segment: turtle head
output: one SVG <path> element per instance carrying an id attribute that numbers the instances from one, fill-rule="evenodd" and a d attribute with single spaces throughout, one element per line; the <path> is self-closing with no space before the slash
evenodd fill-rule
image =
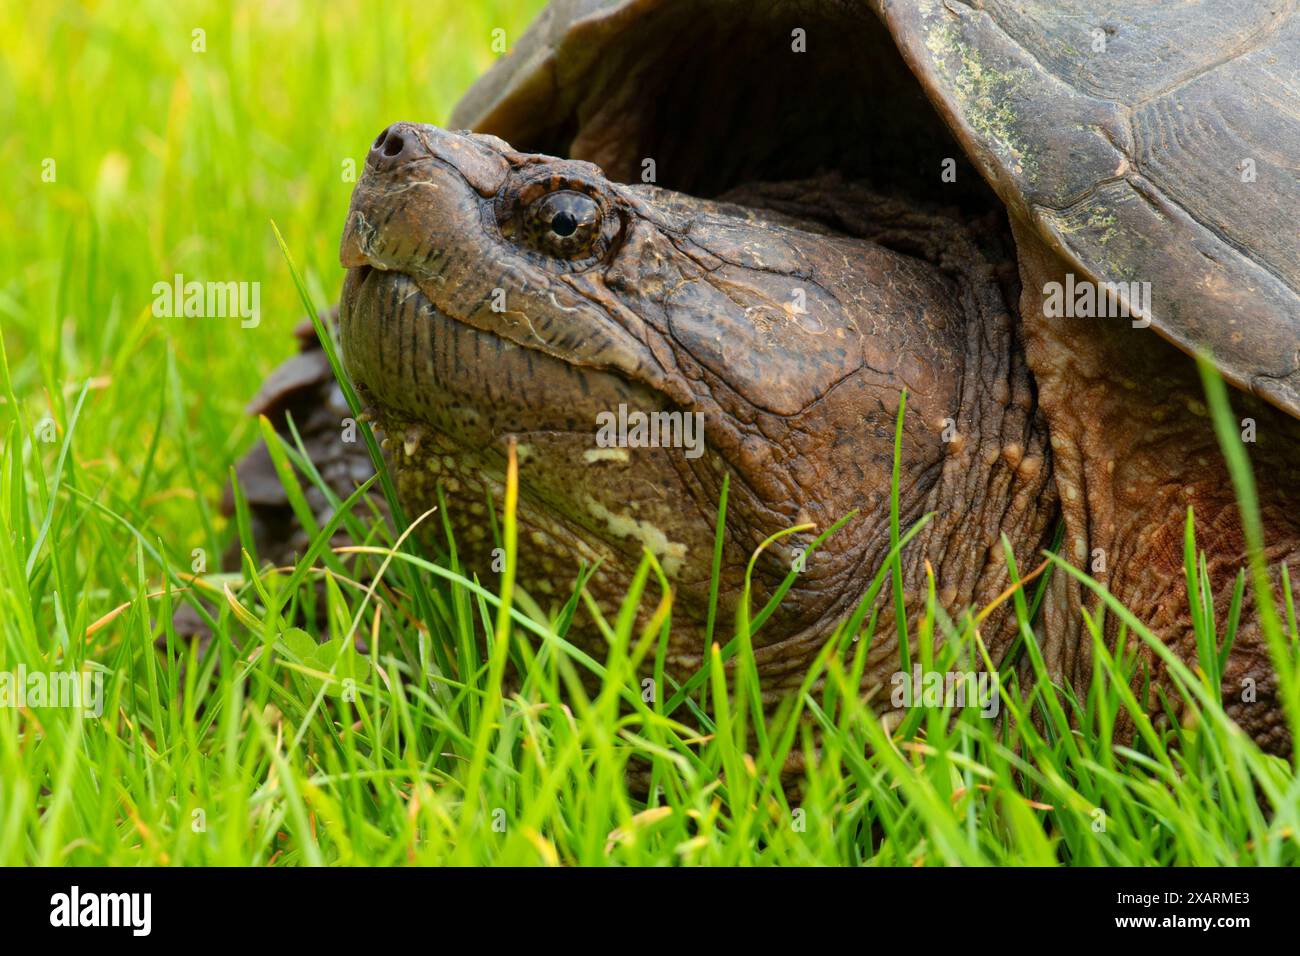
<path id="1" fill-rule="evenodd" d="M 447 131 L 431 126 L 397 122 L 383 131 L 373 145 L 353 196 L 341 248 L 341 263 L 351 270 L 347 291 L 368 305 L 368 321 L 353 324 L 350 357 L 361 380 L 401 404 L 417 403 L 410 411 L 421 413 L 439 386 L 465 389 L 466 401 L 500 398 L 475 392 L 490 377 L 500 382 L 515 371 L 509 362 L 492 376 L 490 366 L 449 370 L 425 382 L 419 377 L 436 370 L 420 364 L 444 354 L 450 333 L 410 342 L 393 340 L 378 318 L 394 318 L 400 310 L 394 302 L 375 301 L 376 292 L 405 291 L 446 318 L 501 340 L 504 356 L 508 343 L 558 359 L 565 365 L 616 369 L 632 380 L 649 377 L 644 345 L 606 317 L 608 304 L 591 300 L 584 285 L 615 255 L 635 209 L 593 164 L 517 153 L 496 137 Z M 556 370 L 544 363 L 527 377 L 563 389 L 545 377 Z M 530 389 L 529 404 L 543 402 Z M 510 386 L 522 385 L 523 370 Z"/>
<path id="2" fill-rule="evenodd" d="M 345 364 L 386 434 L 401 496 L 414 517 L 443 500 L 463 563 L 486 573 L 493 563 L 491 506 L 500 509 L 508 441 L 517 443 L 521 474 L 519 582 L 539 599 L 568 594 L 580 561 L 599 566 L 589 586 L 598 603 L 613 609 L 646 550 L 654 555 L 676 591 L 675 627 L 705 620 L 713 561 L 716 517 L 724 476 L 731 476 L 722 565 L 723 606 L 741 592 L 746 564 L 762 541 L 799 523 L 808 527 L 765 549 L 755 568 L 755 602 L 774 591 L 817 533 L 857 508 L 871 509 L 887 499 L 895 414 L 904 382 L 921 397 L 907 465 L 923 472 L 944 457 L 933 422 L 955 407 L 961 335 L 950 290 L 918 267 L 827 234 L 804 233 L 743 207 L 611 182 L 591 163 L 516 152 L 498 138 L 399 122 L 378 136 L 355 189 L 341 247 L 346 279 L 340 323 Z M 780 611 L 783 634 L 798 634 L 850 591 L 865 551 L 858 530 L 847 530 L 826 546 Z M 915 327 L 886 321 L 898 308 L 915 310 Z M 861 535 L 883 539 L 878 520 L 861 524 Z M 902 328 L 919 342 L 888 340 Z"/>
<path id="3" fill-rule="evenodd" d="M 501 568 L 489 510 L 501 508 L 508 441 L 515 440 L 521 468 L 519 581 L 540 600 L 569 593 L 579 561 L 598 567 L 590 587 L 613 598 L 645 546 L 675 576 L 708 553 L 709 525 L 691 509 L 689 466 L 704 462 L 705 439 L 690 409 L 690 393 L 661 370 L 637 325 L 602 282 L 626 237 L 635 209 L 591 164 L 517 154 L 495 137 L 448 132 L 431 126 L 397 123 L 376 139 L 352 199 L 341 249 L 341 263 L 348 268 L 340 319 L 345 364 L 384 431 L 401 498 L 413 517 L 442 501 L 464 566 L 484 573 Z M 616 433 L 620 409 L 624 420 L 675 411 L 681 447 L 628 447 Z M 615 428 L 599 443 L 596 432 L 612 413 Z"/>

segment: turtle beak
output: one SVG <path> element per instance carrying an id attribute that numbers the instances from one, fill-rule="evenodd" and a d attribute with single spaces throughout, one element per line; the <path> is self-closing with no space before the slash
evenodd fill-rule
<path id="1" fill-rule="evenodd" d="M 386 127 L 374 140 L 367 155 L 362 180 L 358 182 L 340 246 L 340 263 L 345 268 L 368 266 L 387 267 L 371 258 L 370 249 L 375 230 L 365 214 L 365 203 L 357 201 L 376 194 L 384 194 L 400 177 L 396 175 L 400 168 L 435 157 L 428 138 L 416 124 L 401 122 Z"/>
<path id="2" fill-rule="evenodd" d="M 350 215 L 341 241 L 340 252 L 340 264 L 347 269 L 373 266 L 364 250 L 360 233 L 356 227 L 358 220 Z"/>
<path id="3" fill-rule="evenodd" d="M 478 221 L 477 204 L 496 194 L 510 170 L 498 144 L 490 139 L 453 133 L 429 125 L 401 122 L 386 127 L 374 140 L 366 158 L 364 172 L 355 186 L 340 246 L 340 264 L 346 268 L 365 266 L 402 271 L 417 271 L 436 250 L 425 243 L 439 229 L 433 223 L 455 221 L 468 228 Z"/>

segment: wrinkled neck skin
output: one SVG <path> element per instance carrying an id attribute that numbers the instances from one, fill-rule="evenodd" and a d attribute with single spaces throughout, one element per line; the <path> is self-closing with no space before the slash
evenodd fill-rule
<path id="1" fill-rule="evenodd" d="M 340 256 L 348 268 L 341 322 L 345 361 L 385 434 L 403 502 L 413 517 L 436 505 L 442 492 L 461 564 L 490 581 L 495 567 L 488 508 L 501 509 L 507 440 L 517 441 L 520 469 L 518 583 L 545 609 L 565 601 L 581 563 L 598 566 L 588 588 L 605 617 L 612 618 L 643 553 L 653 554 L 675 595 L 667 666 L 679 681 L 702 663 L 717 509 L 724 478 L 729 481 L 717 637 L 726 642 L 750 558 L 766 539 L 797 524 L 811 526 L 765 547 L 754 562 L 751 605 L 761 609 L 794 564 L 802 568 L 780 608 L 754 638 L 765 697 L 798 684 L 814 654 L 857 603 L 888 554 L 889 488 L 900 395 L 907 393 L 899 472 L 902 528 L 931 515 L 904 555 L 906 593 L 923 596 L 928 563 L 949 613 L 991 601 L 1008 583 L 1000 536 L 1006 534 L 1023 568 L 1045 543 L 1055 511 L 1046 437 L 1002 287 L 984 252 L 952 221 L 910 212 L 845 182 L 782 183 L 749 191 L 741 205 L 609 182 L 590 164 L 516 153 L 498 139 L 399 123 L 400 148 L 381 137 L 354 195 Z M 898 661 L 891 603 L 882 600 L 863 690 L 886 684 Z M 590 213 L 592 244 L 546 234 L 557 192 L 591 198 L 563 207 Z M 582 609 L 568 637 L 600 658 L 604 641 Z M 1013 633 L 1007 615 L 993 615 L 982 631 L 996 660 Z M 818 533 L 852 513 L 853 517 L 814 553 L 800 560 Z M 659 431 L 636 434 L 635 413 L 661 413 Z M 657 604 L 653 574 L 645 614 Z"/>

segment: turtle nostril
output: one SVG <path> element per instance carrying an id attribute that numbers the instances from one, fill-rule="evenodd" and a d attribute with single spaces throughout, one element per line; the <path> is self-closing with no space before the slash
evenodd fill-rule
<path id="1" fill-rule="evenodd" d="M 376 170 L 389 170 L 429 155 L 429 151 L 418 129 L 411 124 L 405 123 L 394 123 L 385 128 L 373 142 L 366 158 L 367 167 Z"/>

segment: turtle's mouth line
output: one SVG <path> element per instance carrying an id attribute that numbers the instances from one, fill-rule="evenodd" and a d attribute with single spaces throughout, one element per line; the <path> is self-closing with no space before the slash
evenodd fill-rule
<path id="1" fill-rule="evenodd" d="M 689 491 L 680 484 L 672 459 L 680 450 L 601 446 L 598 416 L 624 405 L 648 412 L 673 407 L 659 392 L 612 371 L 573 364 L 448 316 L 431 302 L 412 276 L 396 271 L 357 266 L 349 270 L 344 285 L 340 323 L 345 365 L 383 432 L 400 493 L 422 509 L 444 500 L 465 555 L 484 545 L 483 498 L 501 501 L 510 438 L 515 440 L 521 474 L 518 516 L 530 542 L 520 579 L 543 594 L 563 594 L 572 584 L 572 556 L 604 568 L 594 586 L 602 593 L 621 594 L 619 582 L 632 573 L 643 547 L 651 547 L 672 573 L 685 565 L 691 539 L 682 523 Z"/>
<path id="2" fill-rule="evenodd" d="M 600 415 L 627 406 L 649 412 L 670 407 L 669 400 L 648 386 L 628 379 L 615 371 L 571 363 L 456 319 L 437 307 L 409 274 L 361 264 L 348 270 L 342 297 L 341 330 L 345 362 L 354 380 L 372 400 L 405 418 L 425 423 L 460 443 L 474 448 L 501 442 L 507 436 L 537 433 L 589 435 L 594 443 Z"/>

